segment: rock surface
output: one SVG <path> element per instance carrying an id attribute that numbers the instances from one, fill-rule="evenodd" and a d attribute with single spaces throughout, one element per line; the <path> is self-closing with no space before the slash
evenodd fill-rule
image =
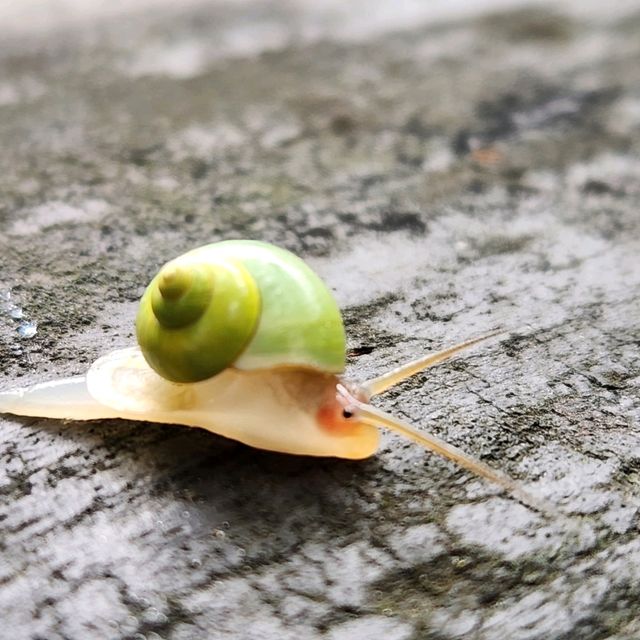
<path id="1" fill-rule="evenodd" d="M 375 3 L 364 2 L 181 2 L 145 0 L 139 4 L 55 1 L 43 12 L 26 0 L 0 18 L 0 386 L 4 388 L 83 372 L 99 354 L 131 343 L 136 299 L 161 262 L 199 244 L 235 236 L 275 241 L 308 259 L 334 290 L 344 312 L 350 343 L 349 376 L 362 381 L 416 355 L 501 326 L 518 329 L 509 339 L 475 351 L 388 392 L 378 403 L 520 479 L 531 492 L 559 505 L 567 520 L 549 520 L 412 444 L 386 434 L 379 455 L 364 462 L 296 458 L 253 450 L 199 430 L 112 420 L 89 424 L 0 417 L 0 636 L 13 640 L 166 639 L 491 640 L 631 639 L 640 637 L 640 397 L 640 37 L 640 2 L 521 3 L 504 1 Z"/>

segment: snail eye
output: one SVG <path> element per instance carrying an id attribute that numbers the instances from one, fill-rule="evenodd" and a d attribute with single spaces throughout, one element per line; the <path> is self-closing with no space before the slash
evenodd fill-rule
<path id="1" fill-rule="evenodd" d="M 353 417 L 353 412 L 348 410 L 349 409 L 343 409 L 342 413 L 342 417 L 345 419 L 349 419 L 349 418 Z"/>

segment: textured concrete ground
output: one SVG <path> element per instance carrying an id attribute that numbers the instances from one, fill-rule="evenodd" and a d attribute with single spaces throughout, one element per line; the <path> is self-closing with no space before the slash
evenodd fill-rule
<path id="1" fill-rule="evenodd" d="M 187 2 L 177 12 L 168 2 L 145 0 L 138 11 L 122 4 L 51 2 L 46 12 L 33 0 L 8 7 L 0 28 L 0 388 L 80 373 L 100 354 L 131 343 L 136 300 L 159 264 L 189 248 L 222 238 L 247 237 L 277 242 L 305 257 L 333 288 L 344 312 L 350 343 L 349 377 L 361 380 L 414 356 L 502 325 L 519 333 L 425 374 L 380 398 L 380 406 L 419 424 L 520 479 L 531 492 L 559 505 L 568 520 L 547 520 L 446 462 L 388 434 L 378 455 L 365 462 L 305 459 L 261 452 L 194 429 L 110 420 L 92 424 L 0 417 L 0 637 L 13 640 L 205 638 L 282 640 L 623 639 L 640 638 L 640 397 L 640 181 L 640 2 L 524 4 L 510 2 L 444 3 Z"/>

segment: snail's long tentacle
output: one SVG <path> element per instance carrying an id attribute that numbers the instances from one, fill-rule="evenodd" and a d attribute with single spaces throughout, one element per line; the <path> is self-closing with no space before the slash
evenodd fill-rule
<path id="1" fill-rule="evenodd" d="M 343 398 L 345 408 L 354 413 L 359 421 L 379 427 L 384 427 L 394 431 L 418 443 L 427 449 L 448 459 L 480 476 L 485 478 L 497 484 L 519 501 L 535 510 L 552 517 L 562 517 L 553 506 L 529 493 L 518 482 L 502 472 L 492 468 L 477 458 L 470 455 L 432 434 L 421 431 L 408 423 L 354 398 L 344 387 L 340 386 L 339 391 Z"/>
<path id="2" fill-rule="evenodd" d="M 70 419 L 85 420 L 118 417 L 117 412 L 97 402 L 89 393 L 84 375 L 35 385 L 8 391 L 0 392 L 0 413 L 8 413 L 25 416 L 61 419 Z"/>
<path id="3" fill-rule="evenodd" d="M 448 359 L 462 351 L 488 339 L 501 334 L 508 333 L 504 330 L 497 330 L 482 336 L 468 340 L 443 350 L 433 353 L 427 355 L 396 368 L 380 376 L 367 381 L 361 385 L 361 390 L 369 397 L 382 393 L 393 386 L 414 375 L 432 366 Z"/>

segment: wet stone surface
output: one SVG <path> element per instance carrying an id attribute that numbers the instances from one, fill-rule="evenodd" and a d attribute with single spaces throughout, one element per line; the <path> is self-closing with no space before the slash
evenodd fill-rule
<path id="1" fill-rule="evenodd" d="M 511 338 L 476 350 L 390 391 L 377 402 L 518 478 L 532 493 L 559 505 L 567 520 L 550 521 L 415 445 L 386 434 L 379 455 L 363 462 L 297 458 L 257 451 L 199 430 L 113 420 L 84 423 L 0 417 L 0 635 L 15 640 L 253 638 L 276 639 L 631 639 L 640 636 L 640 425 L 640 267 L 640 4 L 584 2 L 555 6 L 478 2 L 474 14 L 436 2 L 368 10 L 366 3 L 186 3 L 178 13 L 162 1 L 145 0 L 146 10 L 102 9 L 43 15 L 27 29 L 16 5 L 0 26 L 0 388 L 82 373 L 99 354 L 132 343 L 136 300 L 161 262 L 199 244 L 237 236 L 273 241 L 307 258 L 333 289 L 344 311 L 351 349 L 347 375 L 362 381 L 420 353 L 502 326 L 519 329 Z"/>

